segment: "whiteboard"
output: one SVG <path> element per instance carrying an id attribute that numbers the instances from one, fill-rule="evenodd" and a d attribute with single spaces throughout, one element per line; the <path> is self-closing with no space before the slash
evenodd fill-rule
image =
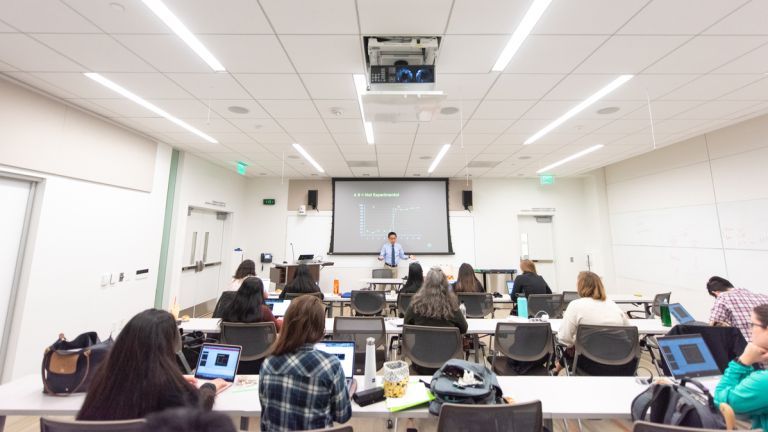
<path id="1" fill-rule="evenodd" d="M 768 251 L 768 198 L 755 200 L 719 203 L 718 208 L 724 245 L 726 249 L 744 249 Z"/>

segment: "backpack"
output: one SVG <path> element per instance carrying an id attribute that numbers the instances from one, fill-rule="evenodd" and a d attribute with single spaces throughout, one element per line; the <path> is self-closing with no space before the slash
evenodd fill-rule
<path id="1" fill-rule="evenodd" d="M 714 403 L 712 395 L 701 383 L 684 377 L 679 384 L 659 383 L 654 383 L 636 397 L 632 402 L 631 413 L 633 421 L 642 420 L 660 424 L 711 429 L 725 429 L 725 419 Z M 691 384 L 697 388 L 686 387 L 687 384 Z M 650 416 L 648 412 L 650 407 Z"/>
<path id="2" fill-rule="evenodd" d="M 429 405 L 429 412 L 434 415 L 439 415 L 440 410 L 443 403 L 471 404 L 500 404 L 504 403 L 501 390 L 496 375 L 485 366 L 478 364 L 456 359 L 450 359 L 432 376 L 430 388 L 435 398 Z M 480 383 L 473 386 L 460 386 L 456 384 L 459 378 L 464 375 L 464 371 L 472 372 Z"/>

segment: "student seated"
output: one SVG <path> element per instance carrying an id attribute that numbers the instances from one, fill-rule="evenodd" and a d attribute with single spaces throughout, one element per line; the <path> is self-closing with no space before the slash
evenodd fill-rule
<path id="1" fill-rule="evenodd" d="M 552 294 L 552 291 L 542 276 L 538 275 L 536 269 L 535 264 L 530 260 L 525 259 L 520 261 L 520 268 L 523 273 L 514 278 L 514 287 L 513 292 L 511 295 L 511 300 L 516 304 L 518 298 L 522 296 L 526 298 L 532 294 Z"/>
<path id="2" fill-rule="evenodd" d="M 261 368 L 259 383 L 259 394 L 261 406 L 261 431 L 272 431 L 320 429 L 330 426 L 335 422 L 344 423 L 351 417 L 351 405 L 341 364 L 336 356 L 315 349 L 313 345 L 323 338 L 325 331 L 325 308 L 321 300 L 314 296 L 300 296 L 291 302 L 284 318 L 283 328 Z"/>
<path id="3" fill-rule="evenodd" d="M 232 420 L 226 415 L 220 412 L 210 411 L 206 411 L 185 407 L 187 408 L 174 408 L 151 414 L 147 417 L 143 430 L 147 432 L 176 432 L 180 431 L 189 432 L 236 432 L 235 426 Z"/>
<path id="4" fill-rule="evenodd" d="M 227 387 L 228 383 L 220 379 L 204 384 L 198 389 L 194 384 L 196 379 L 182 375 L 176 363 L 175 353 L 180 343 L 180 335 L 174 318 L 168 311 L 149 309 L 134 316 L 120 332 L 108 356 L 96 372 L 76 420 L 106 421 L 111 420 L 123 420 L 143 418 L 151 413 L 174 407 L 199 407 L 206 410 L 211 410 L 216 393 Z"/>
<path id="5" fill-rule="evenodd" d="M 473 267 L 467 263 L 462 263 L 459 268 L 457 279 L 453 286 L 453 291 L 456 293 L 476 293 L 485 292 L 485 290 L 481 283 L 475 276 Z"/>
<path id="6" fill-rule="evenodd" d="M 768 362 L 768 304 L 763 304 L 753 308 L 750 315 L 751 341 L 740 356 L 729 364 L 717 386 L 714 395 L 716 404 L 728 403 L 736 414 L 742 414 L 750 417 L 752 421 L 752 429 L 768 430 L 768 370 L 756 370 L 754 365 Z"/>
<path id="7" fill-rule="evenodd" d="M 759 305 L 768 303 L 768 296 L 763 294 L 754 293 L 743 288 L 736 288 L 727 280 L 718 276 L 712 276 L 707 283 L 707 289 L 710 295 L 716 299 L 710 314 L 710 321 L 711 325 L 725 325 L 735 327 L 739 329 L 747 342 L 751 341 L 752 334 L 750 310 Z"/>
<path id="8" fill-rule="evenodd" d="M 408 277 L 405 284 L 399 291 L 401 293 L 414 293 L 418 292 L 422 285 L 424 280 L 423 271 L 421 266 L 418 262 L 414 262 L 409 265 Z"/>
<path id="9" fill-rule="evenodd" d="M 231 282 L 230 289 L 231 291 L 235 291 L 239 289 L 243 281 L 247 278 L 256 276 L 256 268 L 254 260 L 246 259 L 240 263 Z"/>
<path id="10" fill-rule="evenodd" d="M 245 323 L 268 322 L 274 322 L 278 332 L 280 331 L 281 321 L 275 318 L 267 305 L 263 296 L 263 283 L 260 278 L 252 277 L 245 280 L 237 291 L 233 300 L 223 311 L 221 319 L 226 322 Z"/>
<path id="11" fill-rule="evenodd" d="M 294 278 L 290 283 L 286 285 L 280 294 L 279 298 L 284 299 L 288 293 L 320 293 L 322 299 L 324 297 L 318 285 L 311 275 L 308 266 L 304 264 L 300 264 L 297 268 Z"/>

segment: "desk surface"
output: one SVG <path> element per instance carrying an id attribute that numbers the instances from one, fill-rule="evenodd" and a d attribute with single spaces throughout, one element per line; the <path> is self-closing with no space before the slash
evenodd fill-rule
<path id="1" fill-rule="evenodd" d="M 405 282 L 405 280 L 398 278 L 364 278 L 359 280 L 363 283 L 370 284 L 380 284 L 399 285 L 403 285 Z"/>
<path id="2" fill-rule="evenodd" d="M 511 377 L 499 376 L 498 380 L 505 396 L 509 396 L 518 402 L 541 400 L 545 418 L 630 418 L 631 401 L 646 387 L 637 383 L 633 377 L 544 377 L 522 376 Z M 62 397 L 49 396 L 42 393 L 42 383 L 39 375 L 30 375 L 0 386 L 0 416 L 16 415 L 23 416 L 56 415 L 60 416 L 76 414 L 84 400 L 84 394 Z M 253 376 L 250 384 L 236 385 L 217 396 L 214 409 L 231 415 L 244 416 L 259 416 L 261 407 L 258 398 L 257 376 Z M 354 417 L 407 417 L 420 418 L 429 417 L 426 407 L 389 414 L 383 401 L 361 408 L 353 402 L 352 412 Z M 589 389 L 589 397 L 577 397 L 586 393 L 584 389 Z M 428 381 L 431 377 L 418 377 Z"/>

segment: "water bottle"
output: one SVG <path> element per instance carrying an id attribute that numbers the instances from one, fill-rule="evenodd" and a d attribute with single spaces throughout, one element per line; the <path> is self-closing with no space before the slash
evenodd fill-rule
<path id="1" fill-rule="evenodd" d="M 338 295 L 339 293 L 339 281 L 338 279 L 334 279 L 333 282 L 333 294 Z"/>
<path id="2" fill-rule="evenodd" d="M 527 298 L 525 297 L 519 297 L 517 300 L 517 311 L 518 317 L 524 318 L 527 319 L 528 317 L 528 309 Z"/>
<path id="3" fill-rule="evenodd" d="M 463 316 L 466 318 L 467 313 L 466 312 L 466 307 L 464 302 L 462 301 L 459 308 Z"/>
<path id="4" fill-rule="evenodd" d="M 375 340 L 372 336 L 366 339 L 366 347 L 365 364 L 364 377 L 363 390 L 372 388 L 376 386 L 375 378 L 376 372 L 376 351 Z"/>
<path id="5" fill-rule="evenodd" d="M 659 306 L 662 325 L 666 327 L 671 327 L 671 318 L 669 308 L 666 298 Z"/>

